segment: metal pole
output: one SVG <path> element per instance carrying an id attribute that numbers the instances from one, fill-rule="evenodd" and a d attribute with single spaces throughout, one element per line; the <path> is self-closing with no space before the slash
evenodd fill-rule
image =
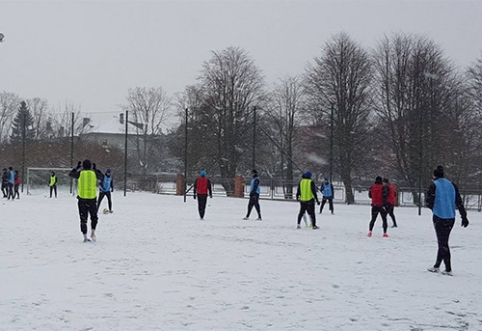
<path id="1" fill-rule="evenodd" d="M 256 167 L 255 157 L 256 155 L 256 111 L 257 107 L 255 105 L 253 108 L 253 134 L 252 153 L 252 169 L 255 169 Z"/>
<path id="2" fill-rule="evenodd" d="M 72 112 L 71 117 L 71 148 L 70 153 L 71 151 L 71 156 L 70 165 L 72 169 L 74 166 L 74 128 L 75 116 L 74 112 Z M 74 178 L 70 177 L 70 194 L 72 194 L 73 190 L 73 179 Z"/>
<path id="3" fill-rule="evenodd" d="M 331 103 L 331 107 L 330 126 L 330 165 L 329 172 L 330 182 L 333 182 L 333 177 L 332 179 L 333 173 L 333 156 L 334 136 L 334 105 L 335 104 Z"/>
<path id="4" fill-rule="evenodd" d="M 185 142 L 184 161 L 184 202 L 186 202 L 187 186 L 187 167 L 188 161 L 187 159 L 188 151 L 188 109 L 187 107 L 185 110 Z"/>
<path id="5" fill-rule="evenodd" d="M 127 188 L 127 161 L 128 151 L 127 153 L 128 147 L 128 112 L 126 109 L 125 116 L 125 142 L 124 169 L 124 197 L 126 196 Z"/>
<path id="6" fill-rule="evenodd" d="M 419 198 L 418 214 L 420 217 L 421 213 L 422 203 L 422 174 L 423 154 L 423 113 L 421 108 L 420 108 L 419 129 L 419 148 L 420 146 L 419 155 L 419 186 L 418 190 Z"/>
<path id="7" fill-rule="evenodd" d="M 25 158 L 26 138 L 26 112 L 24 112 L 23 116 L 22 135 L 22 178 L 24 178 L 25 162 Z M 24 188 L 23 181 L 22 179 L 22 183 L 21 192 L 23 193 Z"/>

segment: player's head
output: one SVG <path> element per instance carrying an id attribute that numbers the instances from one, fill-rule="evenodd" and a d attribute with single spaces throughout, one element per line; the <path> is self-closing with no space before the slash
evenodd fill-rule
<path id="1" fill-rule="evenodd" d="M 206 171 L 202 170 L 201 172 L 200 170 L 200 175 L 201 177 L 205 177 L 207 175 Z"/>
<path id="2" fill-rule="evenodd" d="M 82 163 L 82 165 L 83 169 L 88 170 L 90 170 L 92 167 L 91 161 L 89 159 L 85 159 Z"/>
<path id="3" fill-rule="evenodd" d="M 444 176 L 444 170 L 443 166 L 438 165 L 436 169 L 435 168 L 433 174 L 435 178 L 443 178 Z"/>
<path id="4" fill-rule="evenodd" d="M 377 176 L 375 180 L 375 183 L 378 184 L 382 184 L 382 177 L 378 176 Z"/>
<path id="5" fill-rule="evenodd" d="M 106 171 L 106 174 L 111 174 L 111 170 L 109 167 Z"/>
<path id="6" fill-rule="evenodd" d="M 306 171 L 304 175 L 306 175 L 303 177 L 310 179 L 312 178 L 312 173 L 310 171 Z"/>

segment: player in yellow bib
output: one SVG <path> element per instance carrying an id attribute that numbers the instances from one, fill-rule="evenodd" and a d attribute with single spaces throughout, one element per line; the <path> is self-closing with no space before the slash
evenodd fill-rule
<path id="1" fill-rule="evenodd" d="M 87 236 L 87 220 L 90 213 L 91 225 L 91 240 L 94 241 L 96 240 L 95 232 L 98 220 L 96 199 L 97 197 L 97 180 L 100 178 L 94 162 L 94 166 L 92 170 L 92 164 L 90 160 L 86 159 L 83 162 L 79 161 L 76 168 L 72 169 L 69 175 L 78 180 L 78 207 L 80 219 L 80 225 L 81 231 L 84 237 L 84 242 L 88 242 L 89 240 Z"/>

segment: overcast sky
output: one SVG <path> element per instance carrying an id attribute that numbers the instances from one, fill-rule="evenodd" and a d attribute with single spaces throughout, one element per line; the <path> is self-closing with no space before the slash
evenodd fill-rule
<path id="1" fill-rule="evenodd" d="M 356 1 L 203 1 L 0 1 L 0 32 L 5 35 L 5 42 L 0 45 L 0 91 L 12 92 L 24 98 L 40 97 L 56 108 L 70 102 L 86 112 L 118 111 L 125 102 L 129 88 L 162 86 L 170 96 L 183 91 L 185 86 L 194 83 L 202 68 L 202 63 L 211 58 L 211 50 L 219 51 L 231 46 L 238 46 L 246 50 L 261 70 L 269 84 L 286 75 L 302 74 L 308 62 L 320 54 L 321 47 L 335 34 L 344 31 L 363 46 L 371 47 L 384 36 L 395 32 L 416 33 L 430 38 L 444 49 L 446 56 L 463 69 L 482 55 L 482 1 L 397 1 L 393 0 L 375 1 L 360 0 Z"/>

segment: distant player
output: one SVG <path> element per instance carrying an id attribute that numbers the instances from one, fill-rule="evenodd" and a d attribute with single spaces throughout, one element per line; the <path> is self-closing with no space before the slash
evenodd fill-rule
<path id="1" fill-rule="evenodd" d="M 212 197 L 212 186 L 210 180 L 206 176 L 206 171 L 200 171 L 200 177 L 197 178 L 194 184 L 194 193 L 193 198 L 198 200 L 198 210 L 201 221 L 204 219 L 205 212 L 208 194 L 211 199 Z"/>
<path id="2" fill-rule="evenodd" d="M 7 169 L 9 169 L 8 176 L 9 174 L 8 188 L 8 192 L 7 199 L 8 201 L 11 197 L 13 202 L 14 200 L 14 191 L 13 191 L 15 179 L 15 173 L 12 166 Z"/>
<path id="3" fill-rule="evenodd" d="M 95 232 L 98 221 L 96 200 L 97 196 L 97 180 L 100 180 L 96 174 L 95 163 L 92 170 L 92 164 L 90 160 L 86 159 L 83 162 L 79 161 L 76 168 L 72 169 L 68 176 L 78 180 L 78 207 L 80 219 L 80 228 L 84 238 L 84 242 L 95 241 L 96 237 Z M 91 225 L 91 240 L 88 239 L 87 234 L 87 221 L 90 213 Z"/>
<path id="4" fill-rule="evenodd" d="M 396 191 L 394 186 L 390 184 L 388 179 L 384 177 L 383 182 L 384 188 L 386 192 L 385 195 L 387 196 L 386 201 L 385 208 L 393 223 L 392 228 L 396 228 L 397 224 L 396 219 L 394 213 L 394 208 L 396 201 Z"/>
<path id="5" fill-rule="evenodd" d="M 21 179 L 18 170 L 15 170 L 14 188 L 14 199 L 16 196 L 18 200 L 19 198 L 19 187 L 21 183 Z"/>
<path id="6" fill-rule="evenodd" d="M 3 198 L 7 198 L 8 196 L 8 189 L 9 175 L 6 168 L 3 168 L 2 180 L 1 187 L 3 195 Z"/>
<path id="7" fill-rule="evenodd" d="M 104 197 L 106 197 L 108 202 L 108 209 L 109 213 L 113 213 L 112 206 L 111 194 L 114 190 L 114 184 L 113 179 L 111 175 L 111 169 L 107 169 L 104 175 L 100 170 L 96 170 L 96 174 L 99 179 L 100 177 L 99 198 L 98 196 L 97 208 L 97 212 L 100 208 L 100 206 L 102 201 Z"/>
<path id="8" fill-rule="evenodd" d="M 297 229 L 301 228 L 300 224 L 304 214 L 306 212 L 310 215 L 311 219 L 312 229 L 315 230 L 320 228 L 316 224 L 315 206 L 315 202 L 320 205 L 317 195 L 317 190 L 316 186 L 311 178 L 312 176 L 311 172 L 307 171 L 302 177 L 297 189 L 296 198 L 300 203 L 300 210 L 298 215 L 297 224 Z"/>
<path id="9" fill-rule="evenodd" d="M 260 188 L 260 183 L 259 178 L 257 172 L 254 168 L 251 172 L 252 178 L 250 186 L 250 199 L 248 204 L 247 215 L 242 219 L 247 220 L 248 220 L 253 207 L 255 207 L 256 210 L 258 214 L 257 222 L 262 220 L 259 202 Z"/>
<path id="10" fill-rule="evenodd" d="M 371 207 L 372 205 L 371 212 L 371 220 L 369 224 L 369 231 L 367 235 L 368 237 L 372 237 L 372 231 L 377 218 L 378 214 L 380 214 L 382 219 L 383 225 L 383 237 L 388 237 L 387 230 L 387 213 L 384 207 L 386 203 L 386 197 L 384 194 L 384 188 L 382 182 L 382 178 L 379 176 L 377 176 L 374 183 L 371 187 L 369 191 L 369 196 L 372 200 Z"/>
<path id="11" fill-rule="evenodd" d="M 438 251 L 436 261 L 433 267 L 427 269 L 431 272 L 440 272 L 440 266 L 443 260 L 446 269 L 441 273 L 452 277 L 451 258 L 450 249 L 448 244 L 450 234 L 455 222 L 456 208 L 458 209 L 462 219 L 461 226 L 465 228 L 469 225 L 465 208 L 463 202 L 456 185 L 444 177 L 444 170 L 442 166 L 438 166 L 433 173 L 435 179 L 428 189 L 426 195 L 426 206 L 432 210 L 433 214 L 433 223 L 437 237 L 438 247 Z"/>
<path id="12" fill-rule="evenodd" d="M 321 214 L 323 209 L 326 202 L 327 200 L 329 203 L 329 208 L 331 212 L 331 214 L 334 214 L 333 200 L 334 196 L 334 191 L 332 183 L 329 182 L 329 178 L 327 177 L 325 178 L 324 179 L 324 183 L 320 186 L 320 190 L 323 195 L 319 213 Z"/>
<path id="13" fill-rule="evenodd" d="M 56 173 L 52 171 L 49 179 L 50 197 L 51 199 L 52 197 L 53 191 L 55 194 L 55 198 L 57 198 L 57 178 L 55 174 Z"/>

